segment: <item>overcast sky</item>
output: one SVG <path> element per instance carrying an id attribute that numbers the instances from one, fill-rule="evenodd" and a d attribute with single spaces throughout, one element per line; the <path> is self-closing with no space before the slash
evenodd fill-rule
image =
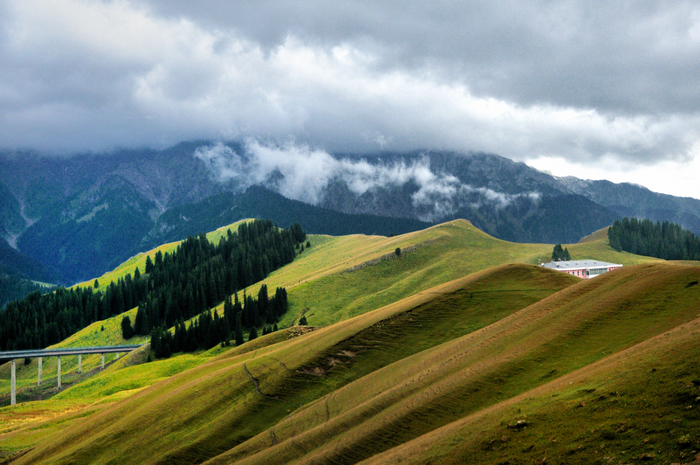
<path id="1" fill-rule="evenodd" d="M 469 1 L 268 2 L 157 0 L 146 1 L 0 0 L 0 146 L 62 153 L 108 150 L 117 147 L 167 147 L 185 139 L 247 140 L 270 146 L 295 144 L 329 152 L 425 149 L 493 152 L 558 175 L 639 183 L 659 192 L 700 198 L 700 3 L 688 1 Z"/>

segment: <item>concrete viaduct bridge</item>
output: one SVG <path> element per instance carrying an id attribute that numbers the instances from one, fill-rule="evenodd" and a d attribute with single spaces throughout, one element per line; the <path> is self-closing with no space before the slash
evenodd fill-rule
<path id="1" fill-rule="evenodd" d="M 143 346 L 141 345 L 116 345 L 112 346 L 82 347 L 54 349 L 43 349 L 0 352 L 0 364 L 6 360 L 11 360 L 11 405 L 16 405 L 16 359 L 33 358 L 38 358 L 38 384 L 42 383 L 42 359 L 45 357 L 57 357 L 58 388 L 61 389 L 61 356 L 78 356 L 78 372 L 82 372 L 82 355 L 101 354 L 101 366 L 104 370 L 105 359 L 104 355 L 107 353 L 116 353 L 116 358 L 119 359 L 119 353 L 130 352 Z"/>

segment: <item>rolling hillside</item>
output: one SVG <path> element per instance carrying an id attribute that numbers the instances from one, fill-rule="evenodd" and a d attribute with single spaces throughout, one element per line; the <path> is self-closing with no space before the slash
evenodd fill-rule
<path id="1" fill-rule="evenodd" d="M 163 380 L 124 399 L 90 408 L 95 412 L 83 418 L 63 418 L 61 433 L 47 438 L 18 459 L 16 463 L 106 463 L 110 462 L 225 463 L 353 463 L 374 457 L 378 463 L 402 458 L 424 463 L 446 454 L 452 457 L 457 444 L 463 461 L 477 455 L 492 464 L 515 449 L 503 437 L 514 437 L 519 458 L 530 445 L 531 458 L 553 444 L 564 454 L 572 450 L 571 438 L 607 439 L 610 454 L 629 453 L 631 443 L 654 437 L 654 450 L 669 458 L 680 458 L 679 437 L 694 445 L 693 433 L 700 419 L 692 408 L 698 374 L 694 362 L 673 360 L 668 350 L 681 348 L 697 352 L 697 311 L 700 299 L 700 267 L 661 264 L 629 267 L 586 282 L 531 265 L 507 265 L 480 272 L 349 320 L 289 339 L 274 334 L 258 340 L 254 351 L 245 351 L 245 345 L 224 353 L 206 363 Z M 682 408 L 669 411 L 661 406 L 654 420 L 674 424 L 674 435 L 652 433 L 640 418 L 621 432 L 614 432 L 631 421 L 627 409 L 595 409 L 611 426 L 589 433 L 596 419 L 586 417 L 561 429 L 572 409 L 594 410 L 598 402 L 640 409 L 652 403 L 680 403 Z M 655 387 L 667 396 L 636 398 L 639 393 L 614 374 L 620 369 L 639 384 L 645 373 L 656 373 L 634 363 L 638 357 L 654 364 L 661 378 Z M 481 416 L 489 419 L 487 434 L 469 433 Z M 30 431 L 20 428 L 2 439 L 18 441 Z M 563 439 L 560 446 L 540 434 L 541 430 Z M 579 458 L 596 450 L 591 444 L 576 452 Z M 623 388 L 611 392 L 600 383 L 612 383 Z M 142 367 L 124 368 L 122 377 Z M 522 418 L 526 428 L 512 427 Z M 545 400 L 562 396 L 561 403 Z M 662 362 L 653 358 L 666 353 Z"/>
<path id="2" fill-rule="evenodd" d="M 552 246 L 539 244 L 516 244 L 497 240 L 480 231 L 464 220 L 457 220 L 421 231 L 393 237 L 355 235 L 338 237 L 313 235 L 309 238 L 312 245 L 292 263 L 273 273 L 265 281 L 271 289 L 280 285 L 289 289 L 291 308 L 280 324 L 281 328 L 294 323 L 304 314 L 312 325 L 324 325 L 360 314 L 406 297 L 435 285 L 499 264 L 515 262 L 532 263 L 548 259 Z M 626 264 L 654 262 L 659 260 L 616 252 L 609 247 L 604 233 L 600 233 L 592 240 L 567 246 L 574 257 L 589 257 Z M 119 328 L 121 315 L 105 321 L 103 325 L 97 322 L 55 347 L 123 343 Z M 99 288 L 103 289 L 112 281 L 134 273 L 136 267 L 144 269 L 147 255 L 153 257 L 156 251 L 171 252 L 178 246 L 176 242 L 163 245 L 146 253 L 136 255 L 111 272 L 99 277 Z M 36 377 L 36 360 L 23 367 L 19 375 L 19 387 L 32 386 Z M 0 366 L 0 391 L 9 396 L 9 368 Z M 238 228 L 239 222 L 210 232 L 206 237 L 213 242 L 225 235 L 227 230 Z M 64 383 L 72 381 L 65 376 L 77 369 L 77 361 L 68 359 L 63 365 Z M 88 357 L 83 363 L 88 369 L 98 365 L 99 357 Z M 44 366 L 44 379 L 55 374 L 55 366 L 50 363 Z M 259 285 L 254 285 L 246 291 L 253 295 L 257 293 Z M 397 246 L 403 251 L 399 259 L 393 254 Z M 128 313 L 133 322 L 136 309 Z M 93 286 L 92 280 L 80 285 Z M 217 310 L 221 313 L 223 309 L 221 305 Z"/>
<path id="3" fill-rule="evenodd" d="M 68 388 L 59 393 L 47 385 L 43 394 L 52 398 L 0 410 L 0 452 L 17 463 L 304 463 L 354 463 L 363 460 L 424 463 L 450 459 L 470 463 L 533 462 L 544 451 L 563 462 L 575 448 L 576 457 L 593 457 L 601 437 L 616 457 L 652 436 L 656 456 L 677 459 L 699 445 L 693 433 L 699 419 L 691 407 L 677 417 L 666 401 L 693 404 L 700 373 L 692 362 L 673 361 L 673 350 L 700 351 L 695 333 L 700 302 L 700 268 L 620 253 L 609 248 L 603 232 L 568 247 L 574 257 L 599 259 L 632 265 L 587 282 L 534 265 L 551 254 L 551 245 L 513 244 L 494 239 L 464 221 L 456 221 L 397 237 L 365 236 L 310 236 L 311 247 L 265 281 L 270 286 L 287 286 L 292 307 L 282 322 L 290 325 L 303 314 L 315 328 L 291 327 L 231 349 L 218 347 L 206 352 L 147 363 L 145 349 L 112 363 L 105 371 L 79 377 L 67 362 Z M 652 433 L 648 424 L 596 430 L 602 414 L 609 425 L 629 424 L 627 411 L 602 408 L 607 400 L 640 410 L 654 402 L 663 421 L 673 425 L 673 434 Z M 118 330 L 118 316 L 101 331 L 96 323 L 63 343 L 70 346 L 109 340 Z M 638 399 L 647 372 L 638 367 L 661 360 L 655 399 Z M 146 257 L 141 254 L 100 279 L 100 286 L 131 271 Z M 20 370 L 20 387 L 31 391 L 37 372 L 33 362 Z M 578 415 L 592 410 L 591 416 L 582 415 L 564 436 L 559 434 L 574 409 Z M 525 420 L 526 427 L 514 427 L 516 420 Z M 48 385 L 51 368 L 44 366 Z M 88 363 L 86 371 L 96 366 L 96 360 Z"/>

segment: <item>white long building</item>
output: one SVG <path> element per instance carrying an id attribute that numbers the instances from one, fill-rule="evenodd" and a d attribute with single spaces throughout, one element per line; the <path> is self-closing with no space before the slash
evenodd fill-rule
<path id="1" fill-rule="evenodd" d="M 588 279 L 618 268 L 620 268 L 624 265 L 604 262 L 593 260 L 573 260 L 569 261 L 558 261 L 542 264 L 544 267 L 567 273 L 584 279 Z"/>

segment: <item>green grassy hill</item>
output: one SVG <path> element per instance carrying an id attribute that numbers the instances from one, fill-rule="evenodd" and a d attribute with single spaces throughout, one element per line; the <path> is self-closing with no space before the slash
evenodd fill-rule
<path id="1" fill-rule="evenodd" d="M 508 243 L 490 237 L 464 221 L 455 221 L 397 237 L 365 236 L 310 236 L 311 247 L 265 280 L 268 287 L 287 286 L 291 307 L 281 326 L 291 325 L 303 314 L 316 329 L 293 327 L 228 350 L 218 347 L 207 352 L 143 364 L 148 353 L 143 349 L 99 371 L 99 357 L 83 360 L 85 374 L 78 375 L 70 361 L 63 363 L 69 387 L 59 392 L 47 385 L 41 395 L 51 399 L 0 409 L 0 454 L 16 457 L 17 463 L 189 463 L 242 461 L 248 463 L 320 462 L 353 463 L 383 453 L 386 460 L 432 461 L 431 456 L 446 458 L 458 444 L 465 444 L 461 457 L 476 456 L 460 432 L 476 427 L 466 419 L 504 408 L 597 364 L 697 318 L 700 268 L 615 252 L 602 233 L 578 244 L 566 245 L 574 258 L 591 258 L 641 267 L 627 267 L 587 282 L 534 265 L 548 260 L 553 245 Z M 60 344 L 73 346 L 121 342 L 118 317 L 94 324 Z M 144 264 L 144 253 L 99 279 L 101 287 Z M 487 463 L 498 463 L 499 451 L 516 451 L 506 442 L 487 447 L 477 441 Z M 20 387 L 30 392 L 37 376 L 34 362 L 20 369 Z M 426 450 L 424 438 L 433 437 L 444 446 L 423 457 L 410 447 Z M 496 412 L 491 440 L 511 421 Z M 10 392 L 7 364 L 0 371 L 0 390 Z M 52 368 L 45 363 L 44 378 L 48 384 Z M 535 441 L 531 451 L 539 451 L 542 444 Z M 246 291 L 256 293 L 259 283 Z M 212 234 L 226 234 L 226 227 Z"/>
<path id="2" fill-rule="evenodd" d="M 323 326 L 346 319 L 383 306 L 445 282 L 456 279 L 487 268 L 508 263 L 536 264 L 550 260 L 553 245 L 544 244 L 524 244 L 501 241 L 486 234 L 464 220 L 457 220 L 420 231 L 392 237 L 358 235 L 337 237 L 310 236 L 311 246 L 292 263 L 272 273 L 265 282 L 270 290 L 280 285 L 288 289 L 291 309 L 281 320 L 281 326 L 291 325 L 305 314 L 310 325 Z M 658 259 L 617 252 L 608 246 L 606 236 L 588 242 L 566 245 L 574 258 L 601 260 L 626 265 L 663 262 Z M 247 292 L 256 294 L 260 284 L 249 287 Z M 397 247 L 403 250 L 399 258 L 393 254 Z"/>
<path id="3" fill-rule="evenodd" d="M 284 463 L 298 460 L 302 463 L 355 463 L 416 438 L 568 374 L 697 318 L 700 290 L 696 286 L 686 287 L 700 278 L 700 268 L 657 266 L 636 267 L 577 284 L 486 327 L 397 361 L 335 391 L 308 408 L 275 425 L 276 444 L 272 447 L 265 440 L 265 432 L 258 436 L 257 443 L 249 442 L 230 451 L 214 463 L 225 463 L 231 459 L 246 458 L 242 463 Z M 621 412 L 617 419 L 623 422 L 628 415 Z"/>
<path id="4" fill-rule="evenodd" d="M 522 394 L 468 416 L 369 459 L 362 463 L 401 464 L 444 463 L 449 464 L 480 463 L 541 463 L 546 458 L 546 463 L 697 463 L 700 440 L 700 416 L 698 412 L 700 346 L 697 336 L 700 331 L 700 320 L 696 319 L 667 332 Z M 524 421 L 523 427 L 517 427 L 518 421 Z"/>
<path id="5" fill-rule="evenodd" d="M 682 363 L 666 367 L 644 350 L 697 349 L 700 342 L 688 335 L 697 330 L 700 268 L 680 265 L 645 265 L 627 268 L 587 281 L 531 265 L 505 265 L 470 275 L 363 315 L 289 339 L 289 330 L 256 339 L 254 351 L 242 346 L 111 403 L 94 405 L 83 418 L 65 418 L 59 434 L 45 438 L 33 449 L 17 459 L 17 463 L 159 463 L 240 463 L 351 463 L 374 458 L 379 464 L 404 459 L 424 464 L 438 457 L 452 457 L 457 449 L 462 461 L 482 456 L 471 463 L 497 463 L 501 458 L 528 449 L 534 459 L 557 436 L 568 442 L 559 446 L 562 454 L 570 452 L 571 438 L 590 436 L 590 446 L 601 437 L 630 434 L 595 431 L 595 417 L 562 426 L 573 415 L 608 399 L 620 409 L 598 408 L 612 426 L 630 422 L 627 379 L 616 376 L 619 370 L 641 379 L 648 370 L 635 366 L 635 354 L 645 353 L 663 375 L 655 390 L 658 403 L 673 402 L 679 391 L 681 404 L 693 405 L 697 363 L 688 362 L 684 373 L 676 370 Z M 694 448 L 693 432 L 700 418 L 690 409 L 667 412 L 660 407 L 653 421 L 674 424 L 674 435 L 654 434 L 643 427 L 627 440 L 609 441 L 609 453 L 622 454 L 634 441 L 654 437 L 654 450 L 669 450 L 665 458 L 679 458 L 683 449 L 675 444 L 685 435 Z M 19 445 L 31 432 L 22 428 L 2 436 Z M 612 394 L 604 387 L 599 394 L 596 375 L 623 387 Z M 508 428 L 521 418 L 527 422 L 527 428 Z M 145 365 L 124 369 L 123 377 L 142 369 Z M 636 408 L 653 403 L 648 392 Z M 56 418 L 41 426 L 51 430 Z M 489 418 L 485 426 L 474 418 Z M 666 340 L 664 348 L 651 341 Z"/>
<path id="6" fill-rule="evenodd" d="M 54 451 L 39 447 L 31 452 L 52 462 L 69 461 L 99 461 L 103 450 L 105 462 L 116 456 L 130 462 L 146 461 L 153 456 L 167 454 L 169 460 L 191 463 L 199 456 L 213 457 L 252 437 L 281 420 L 292 410 L 296 410 L 341 386 L 405 355 L 402 351 L 379 360 L 376 354 L 382 347 L 369 349 L 363 357 L 345 355 L 346 361 L 362 360 L 361 364 L 347 363 L 338 377 L 332 377 L 327 384 L 316 372 L 320 362 L 339 351 L 350 355 L 354 346 L 344 347 L 353 336 L 373 341 L 374 325 L 403 314 L 403 325 L 412 326 L 406 311 L 418 311 L 422 326 L 429 325 L 431 321 L 443 321 L 440 326 L 430 330 L 431 337 L 418 331 L 411 336 L 418 344 L 392 344 L 409 354 L 489 324 L 574 282 L 575 278 L 536 267 L 520 265 L 481 273 L 418 295 L 384 308 L 311 333 L 245 353 L 246 345 L 227 352 L 215 359 L 153 385 L 103 410 L 97 415 L 69 427 L 62 433 L 78 441 L 65 449 L 65 442 Z M 463 312 L 464 302 L 477 301 L 472 314 Z M 444 312 L 446 318 L 438 318 L 436 311 Z M 260 384 L 258 393 L 251 376 Z M 132 429 L 132 422 L 139 423 L 139 428 Z M 148 435 L 141 434 L 144 429 L 150 430 Z M 242 428 L 230 428 L 235 423 Z M 272 334 L 262 340 L 280 335 Z"/>

